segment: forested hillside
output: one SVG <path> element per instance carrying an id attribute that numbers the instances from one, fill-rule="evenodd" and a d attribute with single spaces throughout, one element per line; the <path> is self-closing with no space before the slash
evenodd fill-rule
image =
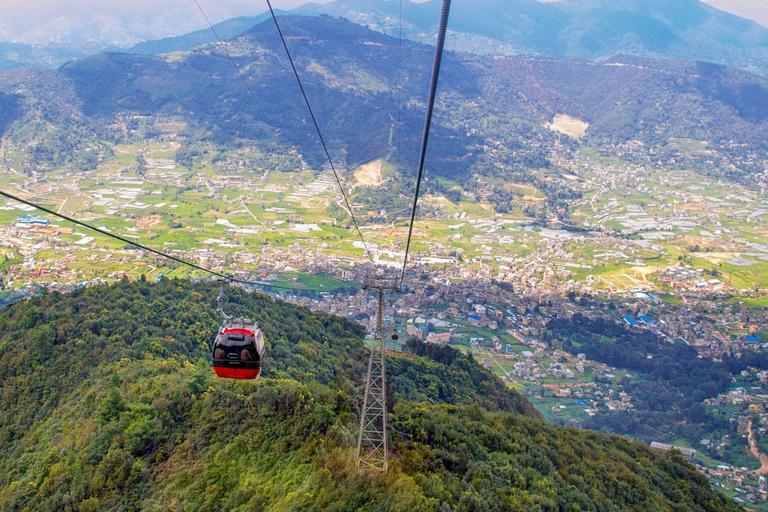
<path id="1" fill-rule="evenodd" d="M 365 358 L 361 327 L 342 319 L 295 307 L 234 288 L 229 294 L 228 311 L 259 319 L 269 345 L 263 377 L 254 383 L 217 380 L 210 369 L 208 347 L 218 323 L 214 310 L 216 284 L 169 280 L 157 283 L 125 281 L 63 295 L 49 294 L 5 307 L 0 314 L 0 509 L 10 511 L 180 510 L 596 510 L 738 510 L 724 496 L 711 491 L 705 478 L 674 454 L 664 455 L 622 438 L 556 427 L 541 421 L 529 403 L 467 357 L 447 348 L 438 350 L 410 342 L 410 353 L 390 359 L 392 465 L 388 475 L 360 474 L 353 468 Z"/>

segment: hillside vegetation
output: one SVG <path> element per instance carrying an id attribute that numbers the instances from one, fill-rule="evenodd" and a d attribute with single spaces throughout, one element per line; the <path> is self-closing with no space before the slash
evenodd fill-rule
<path id="1" fill-rule="evenodd" d="M 361 474 L 354 469 L 357 425 L 366 355 L 359 326 L 342 319 L 295 307 L 234 288 L 229 294 L 228 311 L 259 319 L 269 345 L 264 377 L 254 383 L 216 380 L 208 363 L 208 345 L 217 327 L 214 284 L 167 280 L 157 283 L 129 282 L 77 291 L 70 295 L 50 294 L 3 308 L 0 320 L 0 509 L 10 511 L 178 510 L 405 510 L 572 510 L 738 510 L 724 496 L 711 490 L 705 479 L 676 454 L 662 454 L 619 437 L 561 428 L 543 422 L 528 403 L 468 357 L 446 348 L 437 350 L 410 342 L 410 354 L 390 358 L 392 465 L 387 475 Z"/>

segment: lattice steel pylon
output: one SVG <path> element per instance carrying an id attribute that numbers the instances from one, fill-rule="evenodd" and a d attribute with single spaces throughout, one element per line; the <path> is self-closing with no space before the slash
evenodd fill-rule
<path id="1" fill-rule="evenodd" d="M 388 468 L 388 449 L 387 426 L 386 393 L 385 344 L 382 323 L 382 304 L 384 291 L 397 289 L 395 287 L 382 281 L 369 281 L 365 286 L 366 289 L 374 289 L 378 291 L 378 304 L 376 322 L 376 328 L 369 358 L 368 373 L 359 432 L 356 468 L 366 471 L 386 472 Z"/>

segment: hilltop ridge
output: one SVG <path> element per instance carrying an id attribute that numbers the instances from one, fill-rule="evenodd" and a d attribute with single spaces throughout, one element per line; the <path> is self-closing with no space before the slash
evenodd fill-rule
<path id="1" fill-rule="evenodd" d="M 567 0 L 556 2 L 539 2 L 535 0 L 484 0 L 454 5 L 450 25 L 451 34 L 447 42 L 449 48 L 481 54 L 539 56 L 600 61 L 621 54 L 658 58 L 702 61 L 741 68 L 764 75 L 768 74 L 768 28 L 752 21 L 717 9 L 698 0 L 648 1 Z M 0 43 L 0 69 L 13 69 L 29 66 L 56 67 L 72 59 L 118 49 L 132 53 L 153 54 L 187 50 L 217 40 L 209 28 L 189 31 L 199 23 L 199 14 L 192 5 L 167 12 L 155 11 L 154 15 L 116 17 L 110 14 L 88 13 L 70 13 L 28 30 L 11 42 Z M 324 4 L 309 3 L 290 10 L 290 14 L 339 16 L 393 36 L 400 35 L 399 3 L 390 1 L 338 0 Z M 403 36 L 414 41 L 433 44 L 440 6 L 437 0 L 421 3 L 403 2 Z M 268 18 L 266 13 L 256 15 L 228 10 L 226 5 L 213 10 L 217 17 L 231 11 L 232 17 L 215 25 L 216 32 L 224 39 L 235 37 Z"/>
<path id="2" fill-rule="evenodd" d="M 541 2 L 534 0 L 484 0 L 470 4 L 453 5 L 450 26 L 451 34 L 446 43 L 450 49 L 481 54 L 516 56 L 533 56 L 600 61 L 624 54 L 662 59 L 700 61 L 740 68 L 763 75 L 768 74 L 768 28 L 755 22 L 717 9 L 698 0 L 687 0 L 675 2 L 649 1 L 564 0 L 557 2 Z M 309 4 L 295 8 L 289 13 L 304 15 L 331 15 L 347 19 L 397 38 L 401 33 L 399 3 L 364 0 L 338 0 L 323 4 Z M 440 10 L 440 1 L 433 0 L 421 3 L 403 2 L 403 37 L 417 42 L 433 44 Z M 187 50 L 203 42 L 213 42 L 211 31 L 201 30 L 189 34 L 141 43 L 128 50 L 137 53 L 154 53 Z M 215 29 L 226 37 L 233 37 L 265 19 L 265 15 L 237 17 L 217 24 Z"/>

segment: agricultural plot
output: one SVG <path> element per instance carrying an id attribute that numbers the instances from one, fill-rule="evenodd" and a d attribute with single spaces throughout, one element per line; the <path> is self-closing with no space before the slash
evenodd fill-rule
<path id="1" fill-rule="evenodd" d="M 707 280 L 743 290 L 763 281 L 768 269 L 768 237 L 762 224 L 768 219 L 768 203 L 756 193 L 738 185 L 705 179 L 687 170 L 663 170 L 643 167 L 581 147 L 574 161 L 564 163 L 562 168 L 533 172 L 537 180 L 563 180 L 583 195 L 569 207 L 570 222 L 592 231 L 574 232 L 561 230 L 549 219 L 532 218 L 530 208 L 541 208 L 548 198 L 543 191 L 529 183 L 500 183 L 518 198 L 508 213 L 499 214 L 484 195 L 462 190 L 456 203 L 436 192 L 422 197 L 411 248 L 416 259 L 467 266 L 468 272 L 525 274 L 511 279 L 533 289 L 563 285 L 621 292 L 698 286 L 696 279 L 679 283 L 661 280 L 661 271 L 686 265 L 706 271 Z M 15 193 L 159 250 L 175 250 L 193 257 L 196 251 L 215 251 L 226 265 L 226 254 L 241 252 L 261 254 L 274 248 L 283 251 L 299 246 L 312 251 L 302 255 L 308 265 L 318 253 L 344 263 L 364 255 L 331 171 L 309 169 L 298 154 L 269 155 L 261 148 L 238 148 L 225 151 L 200 142 L 184 148 L 174 140 L 110 146 L 113 155 L 92 170 L 78 173 L 62 169 L 35 174 L 17 172 L 13 166 L 19 164 L 12 149 L 5 152 L 9 167 L 0 170 L 0 185 Z M 343 185 L 351 195 L 357 219 L 376 260 L 393 266 L 402 261 L 408 213 L 369 211 L 353 199 L 356 191 L 384 188 L 396 170 L 390 162 L 379 160 L 342 173 Z M 4 202 L 0 211 L 0 225 L 17 227 L 23 212 Z M 696 141 L 672 141 L 686 151 L 709 151 Z M 117 245 L 96 235 L 89 246 L 108 249 Z M 73 244 L 89 235 L 77 227 L 74 240 L 58 236 L 62 244 Z M 458 189 L 455 183 L 438 177 L 442 190 Z M 198 155 L 193 168 L 185 167 L 188 152 Z M 61 227 L 65 223 L 40 215 Z"/>

